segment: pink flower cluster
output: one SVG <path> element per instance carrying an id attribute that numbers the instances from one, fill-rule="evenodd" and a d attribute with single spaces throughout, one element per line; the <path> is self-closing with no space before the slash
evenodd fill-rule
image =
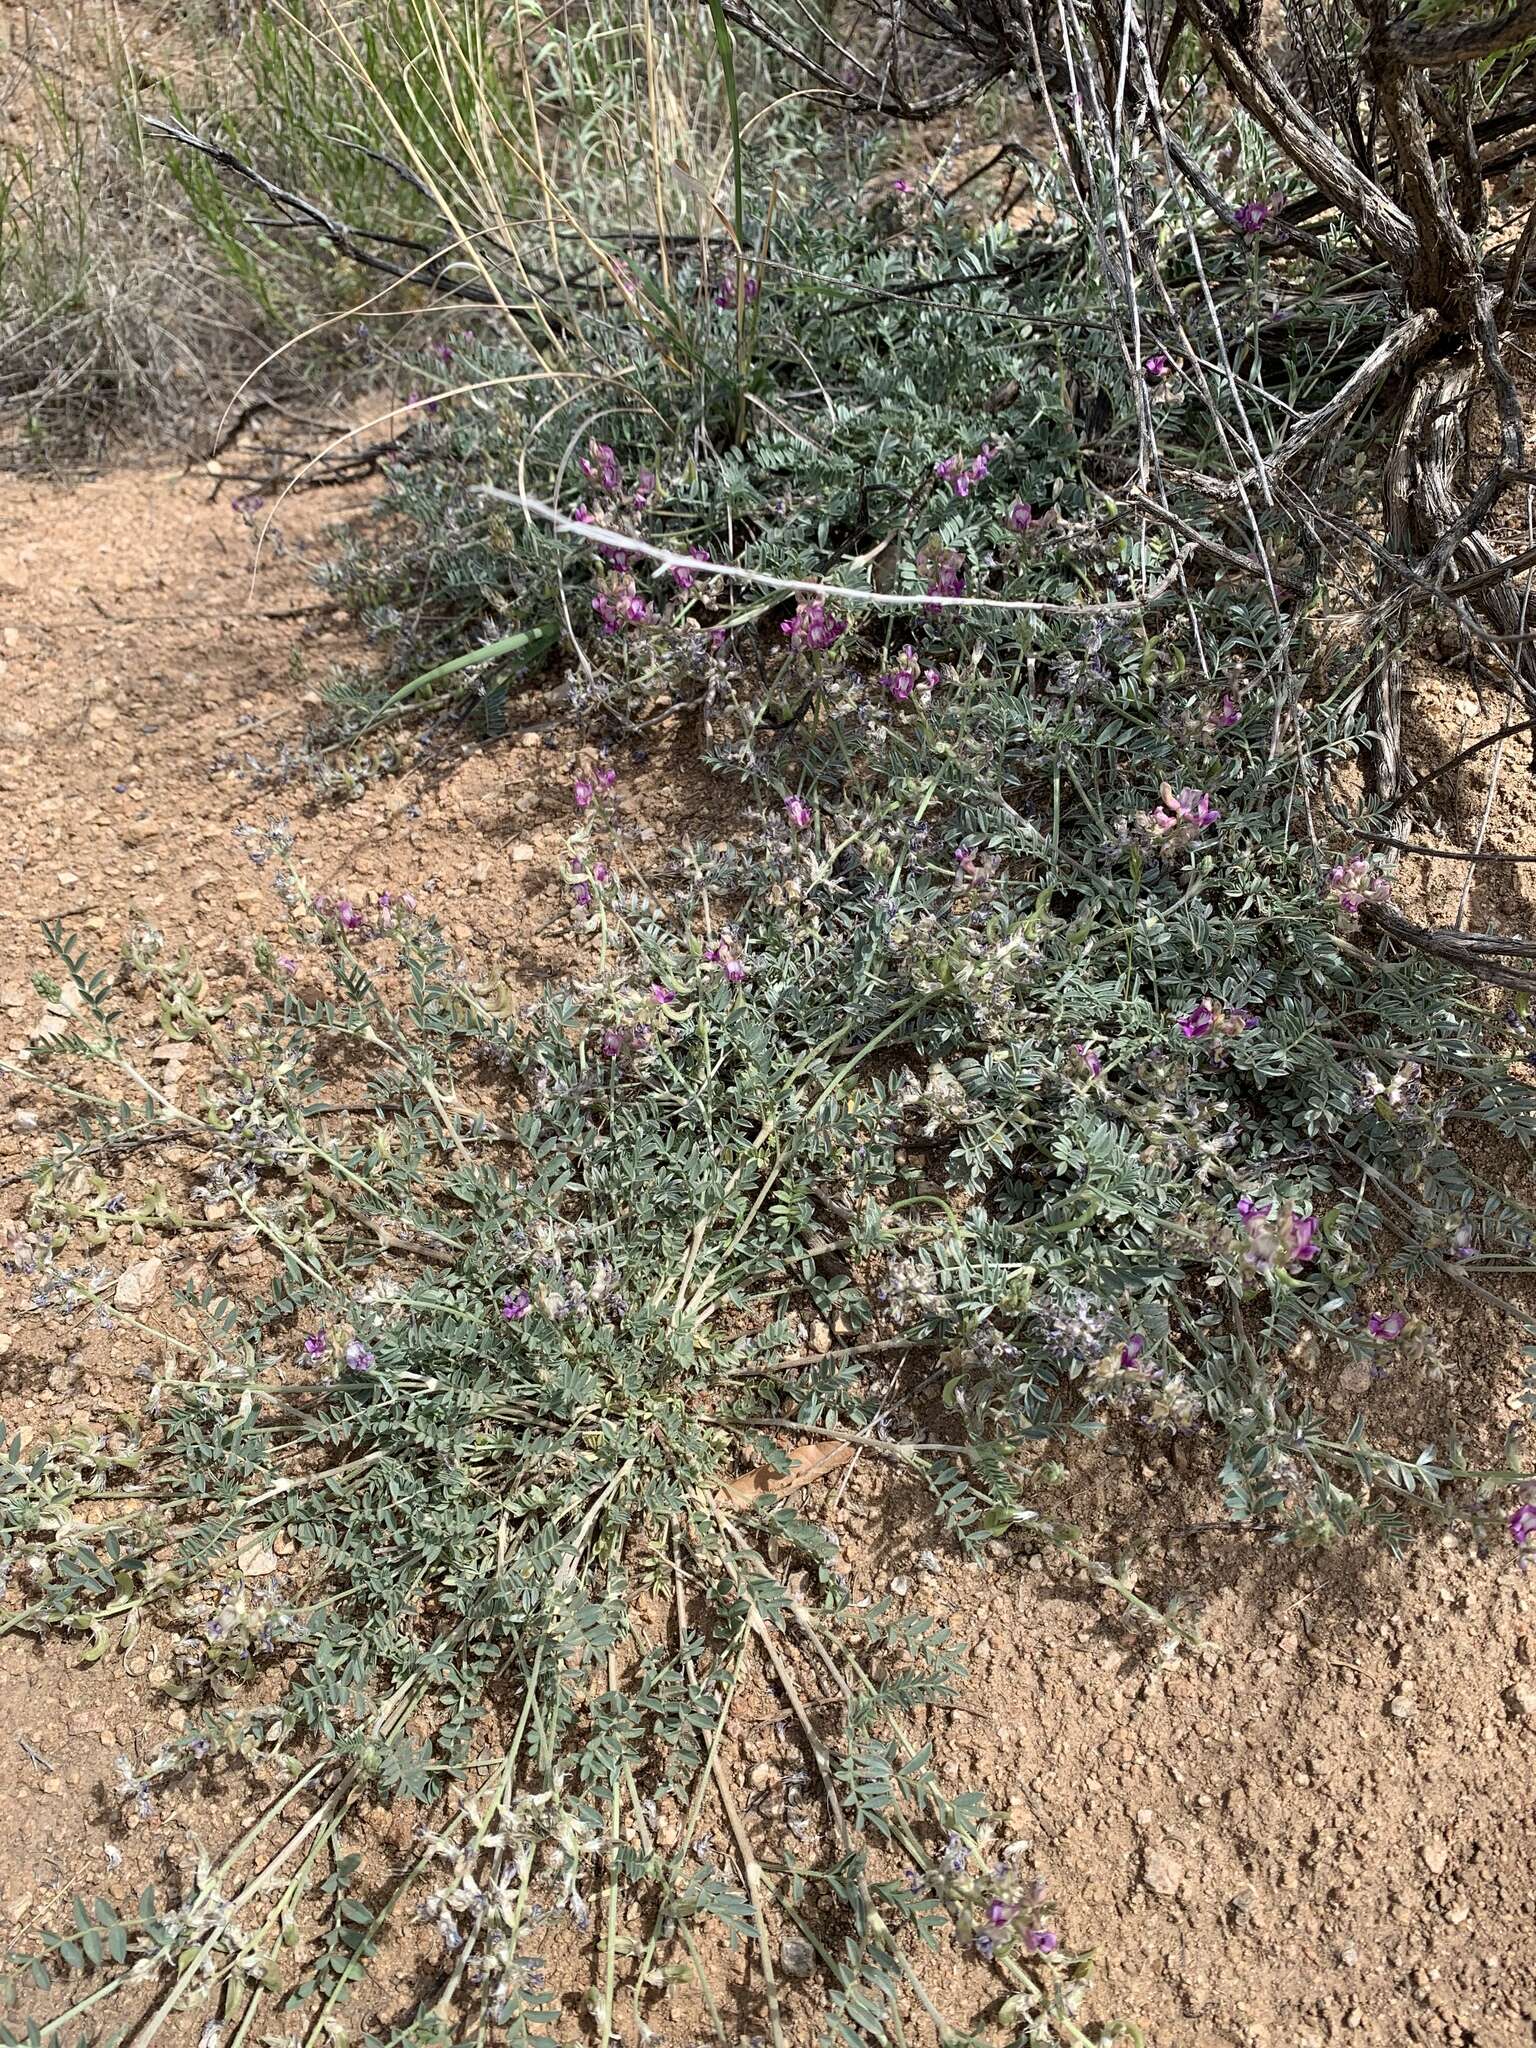
<path id="1" fill-rule="evenodd" d="M 781 630 L 795 649 L 807 653 L 818 653 L 831 649 L 846 631 L 846 624 L 830 616 L 821 598 L 799 600 L 793 619 L 783 622 Z"/>
<path id="2" fill-rule="evenodd" d="M 1361 855 L 1334 866 L 1330 872 L 1325 893 L 1335 901 L 1342 916 L 1347 920 L 1357 919 L 1367 902 L 1384 903 L 1390 900 L 1391 886 L 1389 878 L 1373 867 L 1369 857 Z"/>
<path id="3" fill-rule="evenodd" d="M 956 598 L 963 596 L 965 591 L 964 557 L 959 551 L 945 547 L 934 538 L 930 538 L 919 551 L 916 560 L 917 571 L 929 596 Z"/>
<path id="4" fill-rule="evenodd" d="M 1289 1203 L 1276 1212 L 1274 1203 L 1256 1203 L 1245 1195 L 1235 1205 L 1244 1240 L 1242 1255 L 1244 1263 L 1259 1272 L 1295 1272 L 1316 1260 L 1320 1250 L 1317 1219 L 1311 1215 L 1299 1216 Z"/>
<path id="5" fill-rule="evenodd" d="M 597 1049 L 601 1057 L 607 1060 L 616 1060 L 628 1053 L 645 1051 L 651 1043 L 652 1034 L 648 1026 L 640 1025 L 622 1026 L 610 1025 L 599 1034 Z"/>
<path id="6" fill-rule="evenodd" d="M 747 967 L 734 950 L 729 933 L 722 933 L 721 938 L 704 947 L 703 958 L 706 963 L 719 967 L 727 982 L 734 986 L 740 984 L 747 976 Z"/>
<path id="7" fill-rule="evenodd" d="M 989 472 L 991 461 L 996 452 L 993 446 L 985 443 L 969 461 L 958 455 L 945 458 L 934 464 L 934 476 L 939 482 L 948 484 L 955 496 L 963 499 L 969 497 L 974 484 L 985 479 Z"/>
<path id="8" fill-rule="evenodd" d="M 1233 224 L 1241 234 L 1250 235 L 1258 233 L 1273 217 L 1274 206 L 1266 200 L 1252 199 L 1237 207 L 1233 214 Z"/>
<path id="9" fill-rule="evenodd" d="M 575 903 L 582 908 L 590 907 L 592 900 L 592 884 L 602 885 L 612 879 L 612 872 L 607 863 L 600 860 L 595 863 L 591 871 L 589 881 L 585 876 L 583 864 L 578 858 L 573 864 L 572 892 Z M 591 784 L 578 781 L 577 789 L 586 788 L 590 796 Z"/>
<path id="10" fill-rule="evenodd" d="M 925 704 L 940 681 L 940 671 L 934 668 L 921 669 L 917 652 L 910 644 L 899 650 L 896 667 L 878 676 L 879 684 L 897 704 L 907 703 L 915 697 Z"/>
<path id="11" fill-rule="evenodd" d="M 605 762 L 599 764 L 590 777 L 583 775 L 576 776 L 572 786 L 573 800 L 577 809 L 584 811 L 590 807 L 599 793 L 606 795 L 612 792 L 617 783 L 617 771 L 609 764 Z"/>
<path id="12" fill-rule="evenodd" d="M 1198 1040 L 1213 1036 L 1220 1038 L 1236 1038 L 1257 1025 L 1258 1019 L 1245 1011 L 1204 998 L 1178 1020 L 1179 1031 L 1186 1039 Z"/>
<path id="13" fill-rule="evenodd" d="M 578 465 L 583 475 L 598 488 L 610 496 L 617 497 L 622 489 L 622 471 L 614 451 L 610 445 L 591 440 L 588 444 L 588 453 L 579 459 Z"/>
<path id="14" fill-rule="evenodd" d="M 695 566 L 679 563 L 671 566 L 669 572 L 677 589 L 681 592 L 685 592 L 693 588 L 699 577 L 704 571 Z M 708 550 L 703 548 L 692 550 L 696 561 L 708 561 Z"/>
<path id="15" fill-rule="evenodd" d="M 376 894 L 371 919 L 367 908 L 359 906 L 346 896 L 337 897 L 332 904 L 323 898 L 317 899 L 315 908 L 323 915 L 329 914 L 341 930 L 350 936 L 371 937 L 381 935 L 394 927 L 399 913 L 414 911 L 417 899 L 409 891 L 397 896 L 385 888 Z"/>
<path id="16" fill-rule="evenodd" d="M 656 616 L 654 608 L 638 590 L 632 575 L 613 577 L 591 598 L 592 608 L 598 619 L 604 636 L 613 636 L 624 630 L 653 622 Z"/>
<path id="17" fill-rule="evenodd" d="M 1166 782 L 1161 789 L 1163 802 L 1158 808 L 1142 815 L 1140 822 L 1150 842 L 1160 851 L 1182 850 L 1191 845 L 1200 832 L 1220 822 L 1222 813 L 1206 791 L 1187 787 L 1176 792 Z"/>
<path id="18" fill-rule="evenodd" d="M 733 310 L 737 303 L 736 272 L 728 269 L 719 279 L 711 296 L 713 304 L 720 309 Z M 742 279 L 741 294 L 742 302 L 746 305 L 752 305 L 759 297 L 760 281 L 756 276 L 747 275 Z"/>
<path id="19" fill-rule="evenodd" d="M 1241 709 L 1237 698 L 1229 691 L 1222 694 L 1216 706 L 1208 715 L 1207 723 L 1210 730 L 1215 731 L 1228 730 L 1240 721 Z"/>

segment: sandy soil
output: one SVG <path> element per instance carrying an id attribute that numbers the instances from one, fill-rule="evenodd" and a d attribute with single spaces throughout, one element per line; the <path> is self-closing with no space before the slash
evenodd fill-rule
<path id="1" fill-rule="evenodd" d="M 1210 1650 L 1166 1666 L 1128 1637 L 1097 1590 L 1003 1547 L 979 1570 L 955 1560 L 899 1484 L 863 1466 L 809 1501 L 840 1533 L 862 1590 L 908 1579 L 913 1602 L 952 1618 L 976 1672 L 964 1712 L 937 1719 L 945 1769 L 998 1798 L 1060 1902 L 1068 1939 L 1103 1951 L 1101 2010 L 1127 2014 L 1166 2048 L 1302 2048 L 1335 2040 L 1508 2048 L 1536 2041 L 1536 1943 L 1531 1880 L 1536 1719 L 1536 1579 L 1448 1542 L 1418 1547 L 1404 1565 L 1372 1552 L 1306 1558 L 1196 1525 L 1212 1514 L 1202 1478 L 1135 1444 L 1079 1487 L 1074 1511 L 1106 1541 L 1163 1532 L 1164 1582 L 1198 1598 Z M 305 574 L 338 499 L 296 501 L 261 557 L 210 476 L 144 468 L 107 474 L 73 491 L 10 479 L 0 485 L 0 781 L 9 887 L 0 906 L 0 1036 L 17 1055 L 43 1016 L 26 977 L 41 955 L 37 920 L 61 915 L 109 955 L 131 920 L 147 917 L 217 970 L 236 972 L 253 931 L 279 922 L 234 833 L 286 812 L 315 880 L 333 889 L 415 888 L 484 969 L 526 986 L 572 963 L 559 876 L 575 742 L 557 729 L 443 757 L 341 809 L 255 787 L 250 764 L 299 731 L 305 693 L 348 645 Z M 70 1649 L 0 1639 L 0 1746 L 8 1783 L 0 1852 L 0 1934 L 22 1945 L 76 1888 L 100 1891 L 179 1863 L 228 1823 L 216 1789 L 171 1795 L 147 1828 L 129 1830 L 113 1791 L 116 1756 L 147 1757 L 171 1722 L 141 1648 L 83 1667 Z M 107 1430 L 133 1388 L 132 1363 L 106 1336 L 69 1336 L 13 1283 L 0 1318 L 0 1413 L 32 1430 Z M 1502 1410 L 1515 1390 L 1501 1333 L 1449 1303 L 1432 1309 L 1452 1363 L 1441 1383 L 1387 1386 L 1365 1397 L 1412 1426 L 1422 1409 Z M 664 740 L 625 774 L 633 824 L 664 841 L 710 801 L 695 771 Z M 46 1142 L 36 1095 L 11 1088 L 4 1114 L 3 1213 L 19 1218 L 27 1197 L 18 1175 Z M 1420 756 L 1454 750 L 1485 715 L 1474 699 L 1426 686 L 1416 713 Z M 168 1288 L 226 1269 L 217 1232 L 158 1241 Z M 1531 832 L 1524 765 L 1507 761 L 1491 814 L 1490 843 L 1523 845 Z M 1446 804 L 1448 833 L 1477 827 L 1488 793 L 1473 774 Z M 1495 908 L 1512 924 L 1525 910 L 1523 881 L 1502 881 Z M 406 1821 L 375 1814 L 379 1853 L 404 1848 Z M 128 1228 L 100 1255 L 108 1265 L 144 1256 Z"/>

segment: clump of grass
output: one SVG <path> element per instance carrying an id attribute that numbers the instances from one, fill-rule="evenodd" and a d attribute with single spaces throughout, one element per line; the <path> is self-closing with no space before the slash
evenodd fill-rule
<path id="1" fill-rule="evenodd" d="M 211 256 L 170 172 L 147 138 L 140 118 L 143 95 L 152 87 L 133 55 L 116 41 L 113 16 L 72 16 L 52 39 L 37 29 L 15 53 L 8 122 L 0 131 L 0 443 L 17 459 L 49 459 L 99 447 L 108 439 L 184 431 L 200 417 L 208 434 L 231 385 L 265 356 L 272 336 L 262 328 L 261 310 Z"/>

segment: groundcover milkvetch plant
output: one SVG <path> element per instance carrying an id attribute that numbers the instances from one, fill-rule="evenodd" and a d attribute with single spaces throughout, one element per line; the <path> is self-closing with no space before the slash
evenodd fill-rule
<path id="1" fill-rule="evenodd" d="M 544 1950 L 567 1922 L 593 1940 L 587 2023 L 603 2039 L 663 2028 L 668 1984 L 689 1977 L 709 2012 L 711 1922 L 751 1945 L 768 2037 L 790 2037 L 813 1979 L 827 2039 L 897 2039 L 925 2005 L 919 1950 L 943 1928 L 1002 1975 L 988 2038 L 1095 2039 L 1076 2014 L 1086 1966 L 978 1801 L 946 1792 L 904 1720 L 952 1681 L 951 1646 L 921 1618 L 851 1598 L 836 1543 L 790 1499 L 739 1505 L 721 1486 L 800 1443 L 856 1444 L 922 1480 L 962 1545 L 1009 1534 L 1085 1553 L 1050 1513 L 1053 1446 L 1112 1426 L 1186 1431 L 1217 1455 L 1229 1511 L 1312 1541 L 1368 1524 L 1397 1537 L 1426 1502 L 1488 1520 L 1509 1511 L 1454 1448 L 1413 1456 L 1325 1426 L 1307 1396 L 1351 1359 L 1383 1364 L 1433 1340 L 1379 1290 L 1447 1272 L 1474 1290 L 1525 1249 L 1525 1219 L 1464 1167 L 1445 1137 L 1452 1116 L 1523 1133 L 1531 1106 L 1453 985 L 1365 951 L 1335 871 L 1285 832 L 1298 761 L 1276 763 L 1261 710 L 1178 678 L 1176 632 L 1149 646 L 1120 614 L 1061 624 L 1049 660 L 918 606 L 881 633 L 802 602 L 780 622 L 814 706 L 785 736 L 727 639 L 692 648 L 719 708 L 717 749 L 763 795 L 759 826 L 732 846 L 687 848 L 653 888 L 637 881 L 615 814 L 615 757 L 572 789 L 571 901 L 596 946 L 592 979 L 500 1016 L 408 903 L 315 902 L 269 843 L 293 937 L 259 959 L 265 996 L 221 1014 L 156 935 L 138 935 L 119 977 L 205 1048 L 212 1069 L 194 1111 L 159 1100 L 137 1067 L 105 982 L 58 936 L 83 1023 L 55 1046 L 83 1125 L 45 1173 L 27 1257 L 56 1301 L 87 1313 L 101 1293 L 70 1247 L 122 1208 L 121 1156 L 175 1142 L 192 1150 L 199 1189 L 233 1202 L 282 1263 L 264 1311 L 201 1301 L 207 1348 L 172 1358 L 133 1440 L 12 1454 L 7 1499 L 14 1626 L 112 1629 L 140 1614 L 167 1625 L 188 1731 L 122 1789 L 147 1814 L 173 1771 L 249 1769 L 269 1801 L 241 1840 L 171 1899 L 82 1911 L 35 1959 L 37 1980 L 88 1970 L 48 2038 L 146 1997 L 155 2018 L 213 1991 L 244 2035 L 292 2000 L 312 2033 L 338 2022 L 391 1918 L 426 1912 L 443 1946 L 442 1978 L 399 2038 L 436 2039 L 446 2021 L 553 2039 Z M 356 1806 L 381 1790 L 423 1802 L 420 1850 L 385 1890 L 356 1895 L 346 1852 Z M 734 1775 L 733 1708 L 766 1689 L 780 1710 L 801 1782 L 766 1816 Z M 238 1543 L 282 1543 L 281 1571 L 244 1580 Z M 1347 720 L 1322 709 L 1308 754 L 1347 740 Z M 1095 1570 L 1142 1615 L 1133 1565 Z M 267 1670 L 283 1682 L 249 1705 L 238 1682 Z M 664 1848 L 657 1812 L 684 1816 Z"/>
<path id="2" fill-rule="evenodd" d="M 122 1144 L 191 1147 L 200 1192 L 236 1203 L 284 1266 L 267 1313 L 252 1322 L 209 1300 L 210 1356 L 160 1373 L 137 1440 L 13 1455 L 7 1497 L 18 1627 L 59 1623 L 108 1635 L 128 1618 L 156 1616 L 171 1630 L 168 1689 L 193 1709 L 188 1731 L 145 1768 L 124 1763 L 123 1798 L 146 1821 L 172 1772 L 246 1769 L 270 1802 L 236 1843 L 168 1901 L 147 1893 L 135 1915 L 83 1904 L 31 1966 L 38 1983 L 85 1968 L 94 1981 L 38 2031 L 116 2024 L 122 2002 L 148 1996 L 150 2033 L 188 1998 L 213 1996 L 241 2035 L 298 2007 L 311 2033 L 332 2026 L 392 1913 L 425 1913 L 444 1945 L 443 1979 L 399 2039 L 438 2039 L 441 2013 L 536 2041 L 555 2023 L 540 1964 L 554 1922 L 590 1935 L 598 1966 L 586 2019 L 604 2040 L 662 2021 L 669 1983 L 696 1976 L 712 2030 L 727 2039 L 698 1947 L 711 1920 L 756 1946 L 765 2032 L 780 2039 L 811 1975 L 825 1988 L 828 2038 L 900 2038 L 903 2012 L 931 2011 L 908 1944 L 947 1923 L 997 1970 L 1011 2030 L 1070 2040 L 1087 1959 L 1064 1950 L 1034 1872 L 1020 1867 L 976 1800 L 944 1792 L 903 1716 L 944 1694 L 953 1667 L 942 1629 L 850 1598 L 833 1540 L 772 1495 L 738 1506 L 720 1487 L 744 1458 L 783 1469 L 785 1428 L 869 1447 L 966 1495 L 960 1521 L 1013 1510 L 1004 1470 L 972 1487 L 965 1444 L 913 1442 L 882 1312 L 851 1277 L 924 1245 L 932 1202 L 895 1198 L 890 1131 L 870 1130 L 860 1073 L 917 1013 L 910 995 L 879 1019 L 821 1013 L 781 1030 L 722 951 L 616 903 L 628 937 L 594 1005 L 557 993 L 520 1025 L 493 1016 L 408 907 L 314 902 L 284 875 L 295 926 L 263 1007 L 218 1018 L 148 933 L 127 965 L 216 1064 L 195 1112 L 148 1097 L 113 1109 L 91 1068 L 136 1072 L 100 981 L 58 940 L 90 1022 L 59 1054 L 84 1066 L 79 1164 L 61 1156 L 23 1257 L 60 1306 L 90 1310 L 91 1274 L 62 1262 L 65 1227 L 122 1212 L 91 1162 Z M 747 1686 L 772 1688 L 804 1764 L 771 1817 L 732 1780 L 732 1709 Z M 343 1849 L 358 1804 L 382 1791 L 422 1801 L 421 1851 L 382 1895 L 357 1896 Z M 237 1551 L 255 1533 L 284 1547 L 280 1572 L 244 1579 Z M 812 1297 L 848 1337 L 807 1353 L 797 1314 Z M 283 1672 L 281 1703 L 244 1704 L 239 1682 Z M 671 1799 L 684 1818 L 662 1849 L 657 1803 Z M 497 1109 L 461 1106 L 461 1078 Z"/>
<path id="3" fill-rule="evenodd" d="M 1434 1365 L 1418 1281 L 1488 1300 L 1529 1256 L 1529 1219 L 1450 1142 L 1462 1126 L 1528 1138 L 1533 1097 L 1504 1047 L 1518 1032 L 1435 966 L 1383 953 L 1368 916 L 1392 886 L 1339 793 L 1363 730 L 1348 687 L 1295 687 L 1293 620 L 1250 583 L 1202 583 L 1178 527 L 1132 525 L 1107 498 L 1093 434 L 1116 449 L 1154 386 L 1169 444 L 1210 442 L 1169 349 L 1121 359 L 1082 234 L 1064 214 L 1029 238 L 973 233 L 899 181 L 859 215 L 838 186 L 746 236 L 610 250 L 580 359 L 551 378 L 521 340 L 452 329 L 422 366 L 424 404 L 376 539 L 338 572 L 397 665 L 340 694 L 334 778 L 366 775 L 423 707 L 507 721 L 522 675 L 563 640 L 572 698 L 614 743 L 571 787 L 570 907 L 591 967 L 522 1011 L 474 984 L 407 898 L 315 900 L 277 831 L 251 850 L 284 896 L 291 935 L 254 958 L 256 994 L 212 992 L 157 933 L 136 933 L 110 982 L 62 932 L 52 942 L 80 1020 L 47 1061 L 81 1125 L 42 1170 L 30 1233 L 12 1252 L 61 1315 L 108 1314 L 150 1368 L 144 1418 L 112 1440 L 13 1448 L 3 1479 L 9 1627 L 81 1631 L 92 1652 L 153 1628 L 188 1729 L 120 1787 L 130 1813 L 151 1822 L 177 1773 L 249 1785 L 254 1817 L 169 1889 L 86 1902 L 25 1959 L 11 2036 L 155 2035 L 199 2007 L 234 2042 L 372 2027 L 385 2040 L 734 2038 L 721 1988 L 734 1942 L 753 1967 L 753 2023 L 768 2039 L 1094 2041 L 1079 1934 L 977 1799 L 948 1789 L 912 1722 L 956 1677 L 945 1633 L 889 1601 L 865 1606 L 809 1495 L 732 1488 L 744 1470 L 790 1471 L 796 1447 L 855 1448 L 922 1485 L 958 1545 L 1055 1546 L 1170 1643 L 1191 1625 L 1144 1602 L 1134 1559 L 1100 1560 L 1052 1508 L 1062 1464 L 1108 1431 L 1186 1436 L 1234 1522 L 1310 1543 L 1449 1513 L 1524 1549 L 1534 1514 L 1497 1442 L 1422 1450 L 1329 1422 L 1342 1373 Z M 195 1341 L 108 1306 L 94 1245 L 118 1221 L 174 1221 L 190 1199 L 232 1210 L 279 1266 L 265 1301 L 194 1300 Z M 626 734 L 661 692 L 696 706 L 717 768 L 745 788 L 750 824 L 640 872 L 619 808 Z M 412 1924 L 432 1948 L 434 1980 L 411 2012 L 382 2017 L 366 1980 L 391 1927 Z M 137 1060 L 139 1005 L 201 1048 L 197 1107 L 171 1102 Z M 379 1880 L 358 1857 L 361 1809 L 382 1793 L 420 1806 L 412 1853 Z M 955 1942 L 988 1974 L 943 2014 L 925 1973 L 925 1942 Z M 765 1702 L 794 1761 L 766 1801 L 742 1765 Z M 1345 373 L 1348 331 L 1294 364 L 1297 393 Z"/>

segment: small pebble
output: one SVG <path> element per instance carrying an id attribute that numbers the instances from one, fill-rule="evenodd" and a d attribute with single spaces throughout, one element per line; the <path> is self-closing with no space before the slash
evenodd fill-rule
<path id="1" fill-rule="evenodd" d="M 815 1968 L 815 1953 L 809 1943 L 796 1937 L 787 1937 L 781 1945 L 780 1960 L 784 1975 L 802 1981 L 811 1977 Z"/>

